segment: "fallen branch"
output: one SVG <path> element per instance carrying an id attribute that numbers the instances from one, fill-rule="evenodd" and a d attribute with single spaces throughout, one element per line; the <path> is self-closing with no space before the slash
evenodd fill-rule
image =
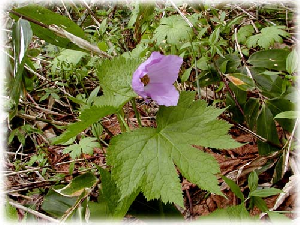
<path id="1" fill-rule="evenodd" d="M 25 211 L 35 216 L 51 222 L 57 223 L 61 222 L 60 221 L 48 216 L 38 212 L 32 209 L 26 207 L 18 203 L 12 201 L 8 201 L 11 206 L 12 204 L 12 206 Z"/>
<path id="2" fill-rule="evenodd" d="M 54 32 L 57 35 L 61 37 L 69 39 L 72 42 L 81 48 L 92 52 L 102 57 L 111 58 L 113 57 L 102 51 L 96 46 L 83 39 L 72 34 L 62 28 L 57 26 L 58 25 L 47 25 L 31 18 L 21 14 L 12 10 L 9 11 L 9 12 L 19 17 L 29 21 L 40 26 L 50 30 Z"/>
<path id="3" fill-rule="evenodd" d="M 58 121 L 50 120 L 37 117 L 25 114 L 18 113 L 16 116 L 21 118 L 26 119 L 38 121 L 40 121 L 56 125 L 61 126 L 65 126 L 69 125 L 69 123 Z"/>

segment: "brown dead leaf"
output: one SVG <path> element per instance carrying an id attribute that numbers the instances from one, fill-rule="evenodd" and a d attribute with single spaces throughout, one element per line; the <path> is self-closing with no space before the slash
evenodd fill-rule
<path id="1" fill-rule="evenodd" d="M 247 145 L 244 145 L 238 148 L 232 149 L 231 151 L 238 155 L 240 156 L 238 157 L 251 154 L 256 154 L 258 153 L 258 149 L 257 145 L 245 144 Z"/>

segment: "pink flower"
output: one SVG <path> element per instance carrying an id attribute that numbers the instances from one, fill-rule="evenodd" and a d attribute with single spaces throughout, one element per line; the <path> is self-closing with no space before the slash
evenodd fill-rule
<path id="1" fill-rule="evenodd" d="M 132 83 L 132 87 L 135 92 L 142 97 L 147 101 L 147 98 L 150 98 L 157 102 L 159 105 L 172 106 L 176 106 L 178 102 L 179 97 L 179 93 L 173 85 L 173 84 L 177 79 L 179 70 L 183 61 L 181 57 L 174 55 L 162 55 L 158 52 L 153 52 L 150 57 L 137 68 L 133 75 Z"/>

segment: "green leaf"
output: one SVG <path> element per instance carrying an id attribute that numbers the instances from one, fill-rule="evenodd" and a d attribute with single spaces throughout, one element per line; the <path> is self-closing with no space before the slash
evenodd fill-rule
<path id="1" fill-rule="evenodd" d="M 226 148 L 234 148 L 242 146 L 229 137 L 228 132 L 230 125 L 223 121 L 215 119 L 223 111 L 207 105 L 205 101 L 201 100 L 193 102 L 195 92 L 182 92 L 180 96 L 179 102 L 176 107 L 161 107 L 157 117 L 157 128 L 140 128 L 128 133 L 124 133 L 113 138 L 108 149 L 107 163 L 112 166 L 112 175 L 121 191 L 121 198 L 124 198 L 140 188 L 148 200 L 161 198 L 164 203 L 173 202 L 183 207 L 183 201 L 181 187 L 177 172 L 174 166 L 174 163 L 185 177 L 192 182 L 197 184 L 200 188 L 222 195 L 218 185 L 218 181 L 214 175 L 219 172 L 219 167 L 215 159 L 211 156 L 191 146 L 192 144 L 223 149 Z"/>
<path id="2" fill-rule="evenodd" d="M 274 124 L 273 116 L 269 108 L 264 104 L 263 103 L 262 108 L 257 120 L 257 134 L 276 144 L 279 144 L 279 140 L 277 132 L 275 122 Z M 258 141 L 258 147 L 260 156 L 261 155 L 265 155 L 270 153 L 273 151 L 277 150 L 277 149 L 264 142 Z"/>
<path id="3" fill-rule="evenodd" d="M 191 27 L 189 27 L 189 26 L 181 16 L 177 15 L 174 15 L 167 18 L 162 18 L 159 25 L 154 32 L 154 34 L 153 39 L 157 41 L 157 45 L 159 45 L 162 41 L 166 39 L 169 44 L 177 44 L 181 41 L 186 41 L 190 40 L 190 38 L 193 32 Z"/>
<path id="4" fill-rule="evenodd" d="M 72 124 L 68 125 L 67 130 L 61 135 L 53 140 L 53 144 L 65 143 L 66 142 L 71 138 L 75 136 L 82 131 L 96 122 L 100 119 L 117 111 L 116 107 L 103 105 L 101 106 L 94 105 L 83 109 L 79 117 L 80 121 Z"/>
<path id="5" fill-rule="evenodd" d="M 274 116 L 282 112 L 287 111 L 291 111 L 295 109 L 296 107 L 296 105 L 288 100 L 286 99 L 281 98 L 277 98 L 275 99 L 271 99 L 266 101 L 266 104 L 269 108 Z M 279 118 L 277 117 L 276 121 L 286 130 L 290 132 L 292 132 L 293 129 L 295 124 L 295 119 Z"/>
<path id="6" fill-rule="evenodd" d="M 142 61 L 139 59 L 127 59 L 121 56 L 110 60 L 104 60 L 97 68 L 97 74 L 99 78 L 100 85 L 103 89 L 104 95 L 109 95 L 111 96 L 118 95 L 126 97 L 128 100 L 133 97 L 136 97 L 136 93 L 131 89 L 132 76 L 134 72 L 138 67 Z"/>
<path id="7" fill-rule="evenodd" d="M 207 216 L 203 216 L 199 217 L 198 221 L 217 220 L 222 220 L 222 222 L 226 221 L 235 222 L 239 221 L 242 222 L 248 221 L 251 219 L 250 215 L 247 210 L 243 204 L 241 204 L 239 205 L 233 206 L 221 209 L 218 209 L 213 212 Z"/>
<path id="8" fill-rule="evenodd" d="M 266 197 L 279 194 L 279 193 L 283 193 L 282 192 L 280 189 L 272 188 L 269 188 L 265 189 L 257 189 L 249 193 L 249 196 L 265 197 Z"/>
<path id="9" fill-rule="evenodd" d="M 220 36 L 220 31 L 219 27 L 215 29 L 211 35 L 210 34 L 209 41 L 210 45 L 215 45 L 218 40 L 219 40 Z"/>
<path id="10" fill-rule="evenodd" d="M 233 113 L 233 115 L 232 119 L 238 122 L 238 123 L 242 123 L 244 119 L 244 117 L 243 115 L 236 104 L 235 100 L 232 97 L 230 93 L 227 93 L 226 96 L 226 104 L 229 108 L 228 107 L 229 111 Z M 246 101 L 247 99 L 247 92 L 240 89 L 231 83 L 230 82 L 229 87 L 233 92 L 237 100 L 241 107 Z"/>
<path id="11" fill-rule="evenodd" d="M 76 36 L 84 39 L 85 34 L 83 30 L 74 22 L 68 18 L 57 13 L 51 11 L 43 7 L 38 5 L 31 4 L 24 7 L 18 8 L 13 10 L 21 14 L 46 25 L 56 25 L 75 35 Z M 45 28 L 31 22 L 31 26 L 34 34 L 35 35 L 49 43 L 65 48 L 70 48 L 76 50 L 80 50 L 80 48 L 78 47 L 68 39 L 57 36 L 55 33 Z"/>
<path id="12" fill-rule="evenodd" d="M 249 174 L 248 179 L 248 184 L 250 191 L 251 192 L 257 189 L 258 185 L 258 176 L 256 172 L 254 171 L 253 171 Z"/>
<path id="13" fill-rule="evenodd" d="M 224 176 L 222 176 L 222 178 L 230 188 L 233 193 L 239 198 L 243 201 L 242 202 L 244 201 L 244 196 L 240 189 L 240 188 L 235 182 L 228 178 Z"/>
<path id="14" fill-rule="evenodd" d="M 209 70 L 209 66 L 208 64 L 209 60 L 208 57 L 201 57 L 198 61 L 197 59 L 197 64 L 196 64 L 198 69 L 203 70 Z"/>
<path id="15" fill-rule="evenodd" d="M 283 111 L 285 112 L 278 113 L 274 118 L 274 119 L 285 118 L 292 119 L 296 119 L 300 117 L 299 114 L 300 116 L 300 112 L 298 111 Z"/>
<path id="16" fill-rule="evenodd" d="M 282 43 L 282 37 L 289 37 L 290 35 L 289 33 L 283 30 L 284 28 L 285 30 L 285 26 L 274 26 L 272 27 L 266 27 L 261 29 L 261 33 L 253 36 L 249 37 L 246 43 L 248 48 L 259 46 L 265 49 L 267 49 L 276 42 Z"/>
<path id="17" fill-rule="evenodd" d="M 242 27 L 238 30 L 237 35 L 237 39 L 239 43 L 244 44 L 245 44 L 248 37 L 252 36 L 252 35 L 254 31 L 254 29 L 252 25 L 247 25 Z M 232 39 L 235 40 L 235 35 L 233 35 Z"/>
<path id="18" fill-rule="evenodd" d="M 109 212 L 108 215 L 115 217 L 120 218 L 124 217 L 132 203 L 140 191 L 138 190 L 120 201 L 121 194 L 117 186 L 110 173 L 107 171 L 98 166 L 97 167 L 98 171 L 99 170 L 101 178 L 102 184 L 102 193 L 104 200 L 107 204 Z"/>
<path id="19" fill-rule="evenodd" d="M 57 69 L 61 67 L 60 71 L 61 70 L 68 70 L 68 69 L 67 65 L 71 65 L 75 66 L 81 61 L 83 57 L 88 55 L 87 53 L 79 51 L 77 51 L 69 49 L 66 49 L 62 51 L 61 50 L 60 54 L 51 61 L 51 72 L 54 73 L 58 70 Z M 65 63 L 65 67 L 64 64 L 61 63 Z"/>
<path id="20" fill-rule="evenodd" d="M 298 67 L 299 57 L 299 55 L 296 49 L 293 49 L 289 54 L 287 57 L 286 62 L 286 71 L 290 74 L 292 74 L 297 71 Z"/>
<path id="21" fill-rule="evenodd" d="M 191 66 L 190 68 L 185 70 L 185 71 L 181 77 L 181 82 L 183 82 L 187 81 L 190 75 L 192 68 Z"/>
<path id="22" fill-rule="evenodd" d="M 255 67 L 263 67 L 263 68 L 275 70 L 280 71 L 285 71 L 286 69 L 286 59 L 290 52 L 286 50 L 282 49 L 269 49 L 271 50 L 258 51 L 251 55 L 248 60 L 248 63 L 252 64 Z"/>
<path id="23" fill-rule="evenodd" d="M 274 222 L 274 223 L 276 222 L 278 223 L 279 221 L 286 224 L 287 223 L 292 223 L 292 220 L 288 218 L 288 217 L 284 215 L 279 212 L 273 211 L 269 211 L 267 212 L 269 217 L 271 221 L 271 223 Z"/>
<path id="24" fill-rule="evenodd" d="M 253 129 L 256 124 L 259 110 L 259 99 L 255 98 L 249 98 L 244 107 L 244 110 L 245 118 L 250 129 L 253 130 Z"/>
<path id="25" fill-rule="evenodd" d="M 240 66 L 241 62 L 241 61 L 238 55 L 236 54 L 228 54 L 224 56 L 224 58 L 222 57 L 218 59 L 216 63 L 220 68 L 220 70 L 224 73 L 234 73 L 236 72 L 238 67 Z M 225 68 L 222 68 L 223 67 Z"/>
<path id="26" fill-rule="evenodd" d="M 17 209 L 10 204 L 9 205 L 8 199 L 8 197 L 5 203 L 5 209 L 4 216 L 5 214 L 5 219 L 7 219 L 7 221 L 12 222 L 16 222 L 17 224 L 18 218 L 18 213 Z"/>
<path id="27" fill-rule="evenodd" d="M 64 215 L 64 213 L 76 203 L 77 197 L 69 197 L 63 196 L 52 189 L 51 188 L 45 197 L 44 196 L 42 207 L 41 206 L 42 210 L 43 210 L 52 216 L 56 217 L 60 217 Z M 61 188 L 61 185 L 57 187 L 57 188 Z"/>
<path id="28" fill-rule="evenodd" d="M 14 59 L 14 68 L 13 75 L 14 73 L 14 78 L 12 82 L 10 94 L 10 98 L 14 101 L 16 105 L 18 105 L 21 92 L 21 91 L 24 87 L 24 81 L 23 83 L 24 78 L 23 74 L 24 65 L 26 57 L 26 53 L 29 45 L 31 41 L 33 34 L 31 28 L 31 27 L 28 21 L 21 19 L 19 19 L 17 23 L 14 24 L 12 32 L 13 41 Z"/>
<path id="29" fill-rule="evenodd" d="M 61 195 L 69 197 L 80 196 L 85 189 L 88 189 L 92 187 L 96 184 L 97 180 L 97 179 L 93 173 L 89 172 L 85 173 L 76 177 L 66 186 L 60 189 L 59 189 L 54 190 Z"/>
<path id="30" fill-rule="evenodd" d="M 70 153 L 70 157 L 74 159 L 78 157 L 83 153 L 92 155 L 93 153 L 94 148 L 100 147 L 100 144 L 98 143 L 96 138 L 87 137 L 81 140 L 80 140 L 79 144 L 74 144 L 69 146 L 64 149 L 63 153 L 65 154 Z"/>
<path id="31" fill-rule="evenodd" d="M 81 148 L 83 153 L 92 155 L 93 153 L 93 149 L 95 148 L 99 148 L 100 146 L 100 144 L 98 143 L 96 138 L 87 137 L 83 139 L 79 142 L 79 144 Z"/>
<path id="32" fill-rule="evenodd" d="M 253 204 L 259 208 L 262 212 L 264 212 L 268 211 L 268 208 L 266 203 L 261 197 L 253 196 L 249 199 L 251 199 L 252 202 L 253 200 Z"/>

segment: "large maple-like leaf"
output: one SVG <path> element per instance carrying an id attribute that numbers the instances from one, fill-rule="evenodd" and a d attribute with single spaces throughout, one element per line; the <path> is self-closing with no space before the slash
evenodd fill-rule
<path id="1" fill-rule="evenodd" d="M 217 194 L 221 194 L 215 174 L 219 172 L 219 167 L 217 162 L 212 156 L 192 147 L 192 144 L 222 149 L 229 148 L 234 148 L 242 146 L 229 137 L 228 132 L 230 125 L 223 121 L 216 118 L 223 110 L 208 106 L 204 100 L 193 101 L 194 96 L 194 92 L 182 92 L 180 96 L 179 102 L 176 107 L 161 107 L 157 117 L 157 128 L 140 128 L 128 133 L 124 133 L 113 138 L 108 149 L 107 163 L 112 166 L 112 174 L 121 192 L 121 198 L 124 198 L 140 188 L 148 200 L 156 198 L 161 198 L 164 203 L 173 202 L 183 207 L 183 200 L 180 181 L 175 166 L 176 165 L 182 174 L 190 181 L 196 184 L 201 188 Z"/>

